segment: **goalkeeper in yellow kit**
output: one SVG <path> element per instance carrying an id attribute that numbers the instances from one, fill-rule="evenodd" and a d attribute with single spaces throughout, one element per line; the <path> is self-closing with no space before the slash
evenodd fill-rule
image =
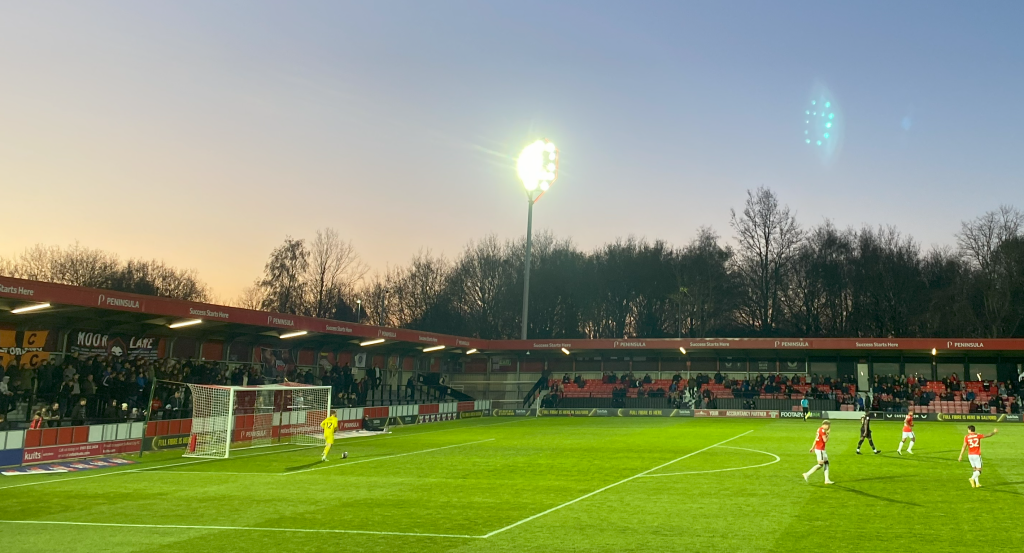
<path id="1" fill-rule="evenodd" d="M 324 432 L 325 446 L 322 455 L 322 461 L 327 461 L 327 455 L 331 448 L 334 442 L 334 434 L 339 425 L 339 422 L 335 413 L 332 412 L 327 418 L 322 421 L 320 425 Z"/>

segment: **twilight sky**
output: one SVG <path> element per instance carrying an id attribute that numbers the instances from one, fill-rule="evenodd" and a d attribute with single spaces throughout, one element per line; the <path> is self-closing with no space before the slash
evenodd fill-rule
<path id="1" fill-rule="evenodd" d="M 763 184 L 776 190 L 806 227 L 832 218 L 838 226 L 893 224 L 925 245 L 951 244 L 960 222 L 1006 202 L 1024 209 L 1024 2 L 1009 2 L 568 2 L 510 2 L 242 2 L 4 2 L 0 8 L 0 206 L 0 255 L 12 255 L 35 243 L 83 245 L 197 269 L 223 302 L 257 277 L 270 250 L 287 236 L 311 237 L 318 227 L 335 226 L 374 270 L 405 263 L 421 248 L 453 257 L 471 240 L 487 234 L 516 238 L 525 232 L 526 200 L 514 171 L 514 155 L 534 138 L 549 137 L 561 150 L 560 178 L 535 210 L 535 227 L 573 238 L 584 249 L 630 234 L 684 245 L 706 224 L 730 240 L 729 208 L 741 206 L 747 189 Z M 805 108 L 823 90 L 835 107 L 838 148 L 829 156 L 805 142 Z"/>

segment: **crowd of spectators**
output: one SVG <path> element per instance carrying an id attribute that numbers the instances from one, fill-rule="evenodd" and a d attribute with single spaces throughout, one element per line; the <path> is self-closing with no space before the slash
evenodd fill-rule
<path id="1" fill-rule="evenodd" d="M 984 380 L 964 382 L 955 373 L 935 381 L 930 381 L 919 374 L 909 376 L 887 375 L 875 375 L 871 388 L 871 410 L 885 411 L 902 410 L 907 406 L 926 406 L 935 401 L 954 402 L 968 402 L 969 412 L 990 412 L 1016 414 L 1021 412 L 1022 402 L 1019 391 L 1020 383 L 1012 381 L 998 382 Z"/>
<path id="2" fill-rule="evenodd" d="M 631 371 L 619 375 L 606 371 L 599 380 L 566 374 L 559 380 L 549 381 L 550 392 L 543 405 L 555 408 L 564 397 L 611 397 L 614 401 L 626 398 L 667 398 L 669 403 L 678 407 L 692 406 L 704 408 L 715 407 L 717 398 L 742 398 L 745 405 L 754 405 L 753 399 L 830 400 L 854 410 L 903 411 L 910 405 L 928 405 L 937 400 L 970 402 L 970 412 L 1021 413 L 1024 402 L 1019 393 L 1019 382 L 973 381 L 966 385 L 955 375 L 931 382 L 919 374 L 908 376 L 876 375 L 868 394 L 857 394 L 857 381 L 852 374 L 836 378 L 826 375 L 759 374 L 749 379 L 734 378 L 719 371 L 713 374 L 698 373 L 687 379 L 677 372 L 670 381 L 653 378 L 649 373 L 640 378 Z"/>
<path id="3" fill-rule="evenodd" d="M 153 392 L 152 419 L 171 419 L 191 416 L 191 397 L 187 384 L 247 386 L 271 383 L 265 376 L 260 364 L 187 359 L 155 359 L 99 355 L 83 356 L 72 354 L 58 360 L 55 356 L 35 370 L 20 370 L 15 365 L 5 368 L 0 365 L 0 426 L 9 427 L 12 411 L 20 410 L 19 420 L 25 420 L 26 414 L 32 428 L 145 420 L 148 398 Z M 331 387 L 332 405 L 339 407 L 364 406 L 369 400 L 384 395 L 384 372 L 376 367 L 363 371 L 365 376 L 358 377 L 348 364 L 315 370 L 305 366 L 277 376 L 280 380 Z M 403 399 L 414 400 L 420 387 L 412 375 L 405 387 L 395 392 Z M 151 390 L 155 379 L 157 389 Z"/>

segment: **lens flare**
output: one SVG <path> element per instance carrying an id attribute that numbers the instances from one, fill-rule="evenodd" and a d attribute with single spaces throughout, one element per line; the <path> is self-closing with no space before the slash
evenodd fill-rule
<path id="1" fill-rule="evenodd" d="M 539 188 L 543 191 L 547 190 L 552 182 L 557 178 L 557 149 L 552 142 L 545 140 L 537 140 L 524 148 L 517 161 L 517 173 L 527 191 L 531 192 Z"/>

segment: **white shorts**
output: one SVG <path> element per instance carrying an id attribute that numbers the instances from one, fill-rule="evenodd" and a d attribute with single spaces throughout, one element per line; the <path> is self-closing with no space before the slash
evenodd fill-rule
<path id="1" fill-rule="evenodd" d="M 827 462 L 828 458 L 827 454 L 825 450 L 819 450 L 815 449 L 816 460 L 820 463 Z"/>
<path id="2" fill-rule="evenodd" d="M 911 439 L 915 439 L 915 437 L 914 432 L 903 432 L 902 435 L 902 440 Z"/>
<path id="3" fill-rule="evenodd" d="M 970 464 L 973 468 L 981 470 L 982 466 L 982 459 L 980 455 L 973 455 L 969 454 L 968 456 Z"/>

